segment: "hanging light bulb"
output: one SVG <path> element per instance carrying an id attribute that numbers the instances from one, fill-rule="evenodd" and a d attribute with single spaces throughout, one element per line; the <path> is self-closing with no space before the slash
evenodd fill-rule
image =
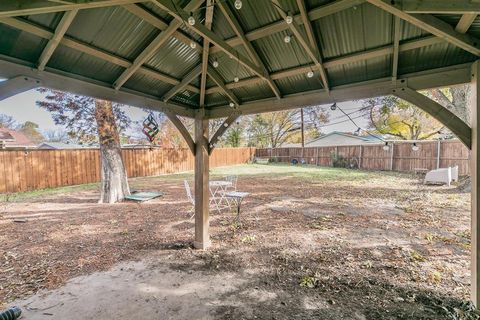
<path id="1" fill-rule="evenodd" d="M 289 13 L 285 18 L 286 23 L 288 24 L 292 24 L 293 20 L 293 18 Z"/>
<path id="2" fill-rule="evenodd" d="M 193 49 L 195 49 L 197 45 L 196 42 L 192 41 L 190 43 L 190 47 Z"/>
<path id="3" fill-rule="evenodd" d="M 419 146 L 414 142 L 412 145 L 412 151 L 418 151 L 419 150 Z"/>
<path id="4" fill-rule="evenodd" d="M 336 110 L 337 106 L 336 102 L 334 103 L 330 106 L 330 108 L 333 112 L 334 111 Z"/>
<path id="5" fill-rule="evenodd" d="M 235 0 L 235 1 L 234 5 L 237 10 L 240 10 L 241 9 L 243 4 L 241 0 Z"/>
<path id="6" fill-rule="evenodd" d="M 384 147 L 383 145 L 383 150 L 386 151 L 390 150 L 389 149 L 388 141 L 387 143 L 386 141 Z"/>
<path id="7" fill-rule="evenodd" d="M 188 19 L 188 24 L 192 26 L 195 25 L 195 21 L 196 23 L 194 16 L 193 18 L 193 13 L 190 13 L 190 15 Z"/>
<path id="8" fill-rule="evenodd" d="M 228 123 L 224 123 L 224 127 L 228 127 Z"/>
<path id="9" fill-rule="evenodd" d="M 234 82 L 239 82 L 239 78 L 238 77 L 234 77 Z"/>
<path id="10" fill-rule="evenodd" d="M 355 136 L 359 136 L 360 134 L 360 132 L 361 128 L 359 127 L 355 130 L 354 134 Z"/>
<path id="11" fill-rule="evenodd" d="M 213 61 L 213 66 L 214 68 L 218 68 L 219 64 L 220 63 L 216 60 Z"/>
<path id="12" fill-rule="evenodd" d="M 314 72 L 310 70 L 307 74 L 307 76 L 308 78 L 312 78 L 314 76 Z"/>
<path id="13" fill-rule="evenodd" d="M 229 106 L 233 108 L 235 105 L 232 101 L 231 103 L 230 101 Z"/>
<path id="14" fill-rule="evenodd" d="M 284 42 L 286 43 L 290 43 L 291 41 L 291 37 L 288 35 L 287 34 L 284 38 Z"/>

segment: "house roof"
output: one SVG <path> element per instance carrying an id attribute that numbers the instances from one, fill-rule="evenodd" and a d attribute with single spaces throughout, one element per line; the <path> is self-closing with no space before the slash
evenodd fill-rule
<path id="1" fill-rule="evenodd" d="M 319 137 L 315 139 L 308 142 L 307 143 L 307 144 L 324 139 L 333 135 L 338 135 L 362 141 L 369 142 L 379 140 L 383 141 L 383 139 L 371 136 L 359 136 L 343 132 L 334 131 L 332 132 L 327 134 Z"/>
<path id="2" fill-rule="evenodd" d="M 53 149 L 81 149 L 90 148 L 92 147 L 73 143 L 51 142 L 43 142 L 37 147 L 40 148 L 45 148 L 49 147 Z"/>
<path id="3" fill-rule="evenodd" d="M 5 146 L 10 147 L 35 147 L 35 145 L 26 135 L 21 132 L 13 130 L 6 128 L 0 128 L 0 141 L 2 141 Z"/>
<path id="4" fill-rule="evenodd" d="M 207 8 L 204 0 L 158 0 L 154 1 L 124 0 L 93 0 L 74 3 L 28 2 L 19 7 L 6 2 L 0 3 L 0 76 L 31 75 L 43 81 L 45 85 L 122 102 L 155 109 L 167 108 L 192 116 L 201 104 L 212 117 L 225 116 L 231 101 L 243 112 L 254 112 L 253 106 L 273 104 L 271 111 L 279 108 L 279 98 L 287 107 L 313 105 L 335 97 L 336 88 L 378 81 L 387 87 L 373 88 L 363 95 L 373 96 L 390 92 L 392 72 L 398 80 L 413 77 L 422 71 L 432 75 L 437 68 L 449 67 L 459 73 L 457 77 L 431 77 L 421 83 L 409 80 L 408 85 L 416 89 L 468 81 L 468 67 L 480 55 L 480 16 L 465 30 L 452 31 L 460 24 L 461 13 L 417 15 L 385 0 L 304 0 L 305 8 L 299 8 L 294 0 L 244 1 L 241 10 L 234 9 L 233 1 L 219 1 Z M 202 46 L 206 43 L 211 43 L 206 62 L 202 65 Z M 211 32 L 204 24 L 206 12 L 212 9 Z M 340 100 L 360 98 L 358 91 L 350 91 L 351 95 L 341 95 Z M 305 93 L 314 95 L 289 103 L 284 98 L 295 98 Z M 197 22 L 192 26 L 185 22 L 191 11 Z M 286 24 L 286 15 L 292 15 L 293 23 Z M 31 73 L 40 66 L 45 72 Z M 200 101 L 205 86 L 204 104 Z M 67 83 L 61 77 L 76 80 Z M 292 40 L 286 44 L 285 36 Z M 306 76 L 312 70 L 313 77 Z"/>

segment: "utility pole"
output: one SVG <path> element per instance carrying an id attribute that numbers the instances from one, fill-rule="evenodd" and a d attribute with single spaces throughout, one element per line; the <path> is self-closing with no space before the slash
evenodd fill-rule
<path id="1" fill-rule="evenodd" d="M 301 119 L 301 145 L 303 149 L 305 147 L 304 134 L 304 116 L 303 109 L 302 107 L 300 111 Z"/>

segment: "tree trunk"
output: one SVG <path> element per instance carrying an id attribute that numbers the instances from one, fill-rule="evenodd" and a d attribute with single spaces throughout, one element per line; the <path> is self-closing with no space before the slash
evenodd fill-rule
<path id="1" fill-rule="evenodd" d="M 126 171 L 124 165 L 121 153 L 120 141 L 112 106 L 112 102 L 98 99 L 95 101 L 96 109 L 95 116 L 97 124 L 99 138 L 101 159 L 101 193 L 99 203 L 114 203 L 123 200 L 125 196 L 130 194 Z"/>

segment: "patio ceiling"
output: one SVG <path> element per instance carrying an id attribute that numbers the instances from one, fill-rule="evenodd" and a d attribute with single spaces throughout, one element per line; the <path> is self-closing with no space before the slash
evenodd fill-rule
<path id="1" fill-rule="evenodd" d="M 232 113 L 231 104 L 242 114 L 276 110 L 391 93 L 392 88 L 414 83 L 419 76 L 428 75 L 417 89 L 468 82 L 469 66 L 480 54 L 480 20 L 477 16 L 480 5 L 464 0 L 440 4 L 436 1 L 405 0 L 396 2 L 377 0 L 255 0 L 243 0 L 241 9 L 236 9 L 233 0 L 212 1 L 196 0 L 161 0 L 149 1 L 117 0 L 23 1 L 0 2 L 0 77 L 27 76 L 40 81 L 43 85 L 131 104 L 193 117 L 195 109 L 204 108 L 206 117 L 225 117 Z M 191 11 L 197 22 L 193 26 L 186 23 Z M 292 17 L 292 23 L 286 23 L 287 16 Z M 287 35 L 292 40 L 288 43 L 284 42 Z M 445 75 L 437 78 L 437 70 Z"/>

